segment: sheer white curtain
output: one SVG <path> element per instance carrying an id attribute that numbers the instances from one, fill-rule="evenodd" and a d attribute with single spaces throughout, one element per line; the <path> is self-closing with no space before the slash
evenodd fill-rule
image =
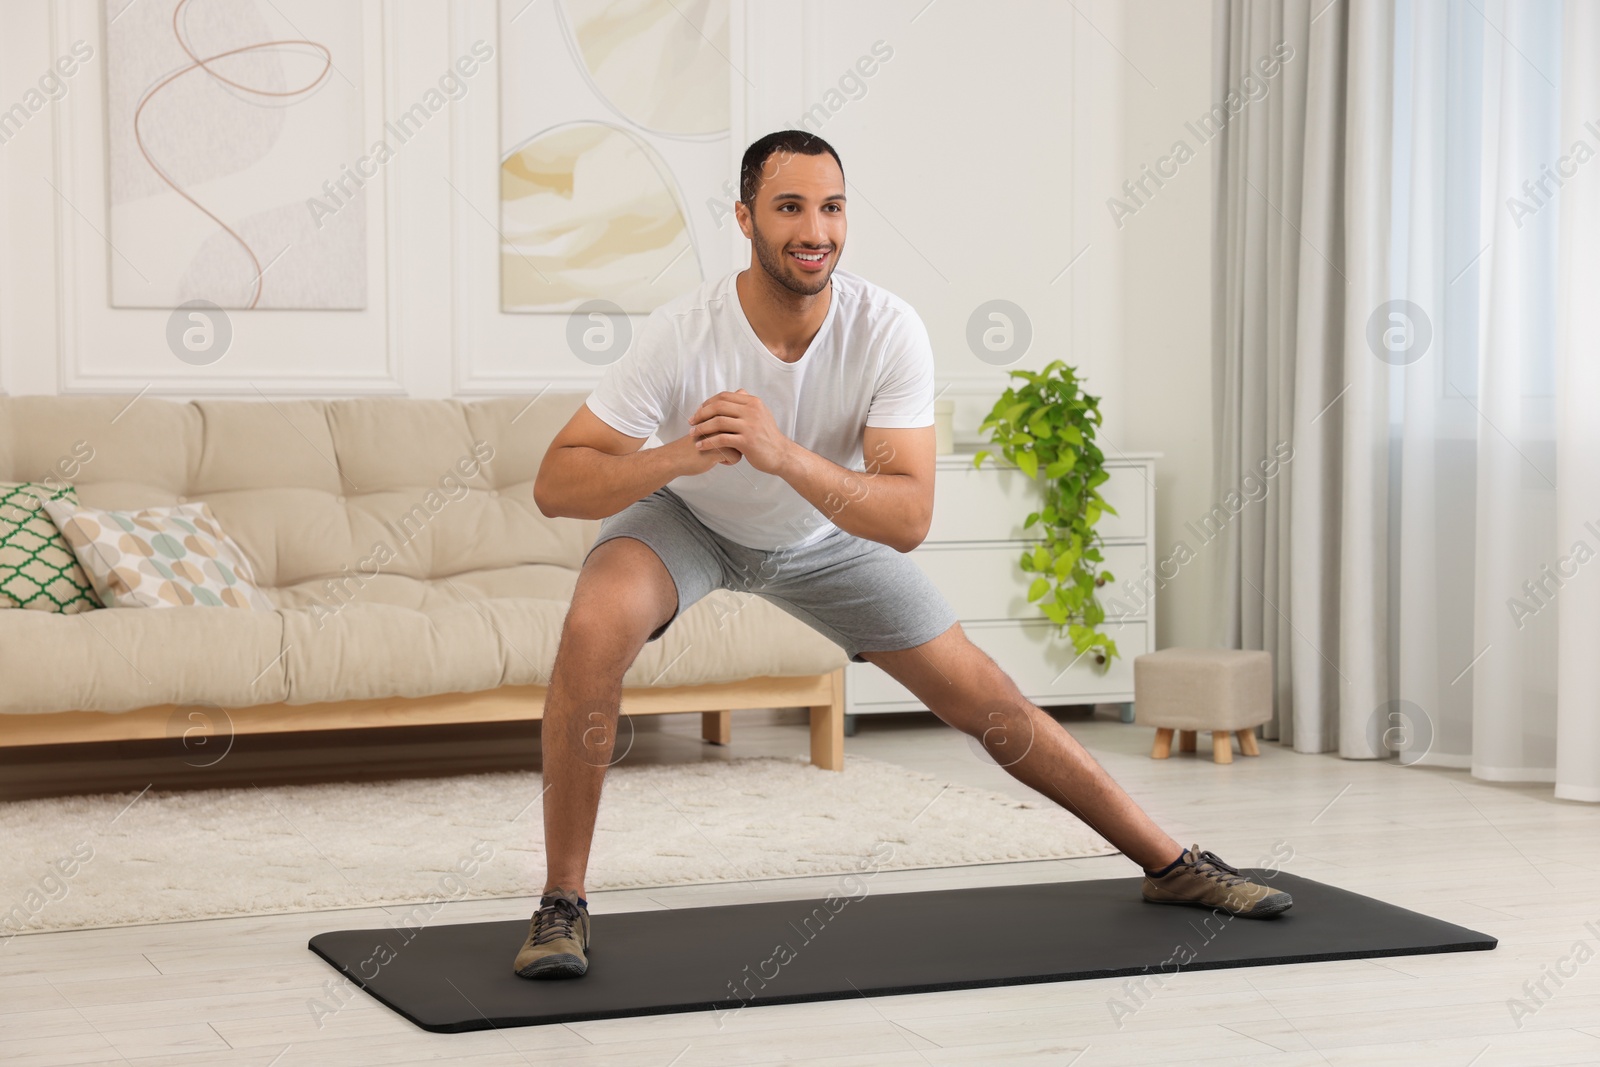
<path id="1" fill-rule="evenodd" d="M 1230 0 L 1219 9 L 1218 65 L 1237 64 L 1241 26 L 1304 28 L 1304 99 L 1285 96 L 1288 118 L 1264 109 L 1235 118 L 1218 159 L 1217 418 L 1219 493 L 1261 436 L 1245 411 L 1265 402 L 1276 420 L 1284 404 L 1247 386 L 1258 379 L 1285 385 L 1294 445 L 1286 519 L 1232 529 L 1222 596 L 1230 644 L 1274 650 L 1279 670 L 1278 711 L 1264 733 L 1302 751 L 1458 767 L 1487 780 L 1552 782 L 1557 797 L 1600 802 L 1600 199 L 1600 2 L 1526 3 L 1515 0 L 1312 0 Z M 1252 290 L 1273 229 L 1291 233 L 1297 255 L 1272 255 L 1291 270 Z M 1300 179 L 1271 206 L 1281 221 L 1246 207 L 1286 173 Z M 1248 329 L 1289 320 L 1291 331 Z"/>
<path id="2" fill-rule="evenodd" d="M 1557 460 L 1556 549 L 1581 541 L 1600 553 L 1600 389 L 1600 182 L 1600 3 L 1569 3 L 1564 10 L 1560 144 L 1568 147 L 1584 141 L 1596 155 L 1586 163 L 1583 181 L 1574 180 L 1560 204 L 1559 279 L 1557 346 Z M 1600 606 L 1600 574 L 1589 561 L 1585 581 L 1558 603 L 1558 632 L 1556 797 L 1600 802 Z"/>
<path id="3" fill-rule="evenodd" d="M 1561 660 L 1591 660 L 1600 649 L 1595 630 L 1582 626 L 1582 606 L 1600 595 L 1600 566 L 1585 569 L 1579 558 L 1600 555 L 1600 537 L 1581 526 L 1600 515 L 1600 495 L 1581 489 L 1583 474 L 1557 463 L 1557 385 L 1565 369 L 1585 362 L 1577 338 L 1558 346 L 1558 300 L 1562 247 L 1582 243 L 1569 202 L 1593 201 L 1600 175 L 1586 175 L 1571 152 L 1583 114 L 1575 72 L 1600 60 L 1600 36 L 1568 41 L 1570 56 L 1562 56 L 1563 6 L 1489 0 L 1409 0 L 1396 6 L 1390 298 L 1379 325 L 1380 353 L 1390 363 L 1391 545 L 1395 701 L 1378 723 L 1402 761 L 1468 768 L 1489 781 L 1554 781 L 1558 797 L 1600 801 L 1600 753 L 1593 724 L 1600 715 L 1600 686 L 1577 679 L 1558 694 Z M 1566 4 L 1574 23 L 1592 18 L 1594 3 Z M 1565 422 L 1600 419 L 1600 409 L 1569 411 Z M 1564 502 L 1572 516 L 1557 521 Z"/>

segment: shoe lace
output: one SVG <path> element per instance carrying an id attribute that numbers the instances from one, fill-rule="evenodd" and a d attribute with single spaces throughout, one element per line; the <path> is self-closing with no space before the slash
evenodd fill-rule
<path id="1" fill-rule="evenodd" d="M 1213 852 L 1206 850 L 1198 852 L 1194 864 L 1196 872 L 1215 881 L 1228 886 L 1249 884 L 1247 879 L 1241 876 L 1239 871 L 1222 860 Z"/>
<path id="2" fill-rule="evenodd" d="M 546 896 L 541 899 L 541 905 L 534 915 L 534 944 L 542 944 L 555 940 L 574 937 L 574 924 L 580 916 L 579 907 L 564 897 Z"/>

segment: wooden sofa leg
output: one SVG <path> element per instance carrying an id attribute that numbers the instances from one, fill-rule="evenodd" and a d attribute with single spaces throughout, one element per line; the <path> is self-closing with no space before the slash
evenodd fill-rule
<path id="1" fill-rule="evenodd" d="M 810 706 L 810 745 L 811 763 L 825 770 L 843 771 L 844 721 L 844 668 L 838 668 L 828 676 L 832 695 L 830 703 Z"/>
<path id="2" fill-rule="evenodd" d="M 1178 751 L 1184 753 L 1195 753 L 1197 749 L 1197 731 L 1193 730 L 1181 730 L 1178 732 L 1179 744 Z"/>
<path id="3" fill-rule="evenodd" d="M 1253 728 L 1236 731 L 1236 736 L 1240 739 L 1241 753 L 1245 756 L 1259 756 L 1260 752 Z"/>
<path id="4" fill-rule="evenodd" d="M 1157 759 L 1165 759 L 1169 757 L 1174 730 L 1169 728 L 1157 728 L 1150 758 Z"/>
<path id="5" fill-rule="evenodd" d="M 704 740 L 711 743 L 721 745 L 728 745 L 731 740 L 731 711 L 727 710 L 702 712 L 702 735 Z"/>

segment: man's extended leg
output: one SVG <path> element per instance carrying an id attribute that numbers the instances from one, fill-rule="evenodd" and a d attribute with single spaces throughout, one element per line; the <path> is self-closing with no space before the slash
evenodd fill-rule
<path id="1" fill-rule="evenodd" d="M 952 605 L 909 554 L 838 530 L 785 556 L 769 582 L 754 591 L 845 648 L 853 660 L 872 663 L 887 672 L 945 721 L 978 740 L 1009 773 L 1077 816 L 1145 870 L 1141 893 L 1146 902 L 1221 906 L 1236 915 L 1267 918 L 1291 906 L 1289 894 L 1259 886 L 1198 845 L 1185 850 L 1150 818 L 1060 724 L 1023 696 L 1011 678 L 965 635 Z"/>
<path id="2" fill-rule="evenodd" d="M 1060 723 L 1022 696 L 1010 677 L 990 657 L 970 641 L 957 623 L 931 641 L 899 651 L 864 651 L 859 654 L 897 679 L 942 720 L 981 741 L 993 758 L 1013 776 L 1069 810 L 1144 869 L 1161 869 L 1178 857 L 1183 848 L 1162 830 Z"/>
<path id="3" fill-rule="evenodd" d="M 943 720 L 976 738 L 1007 772 L 1068 809 L 1145 870 L 1141 896 L 1147 902 L 1208 907 L 1251 918 L 1272 918 L 1293 906 L 1290 894 L 1251 881 L 1212 853 L 1195 846 L 1185 849 L 1158 827 L 1076 740 L 1047 714 L 1022 696 L 1010 677 L 968 639 L 957 622 L 933 639 L 897 652 L 861 651 L 858 655 L 890 672 Z"/>

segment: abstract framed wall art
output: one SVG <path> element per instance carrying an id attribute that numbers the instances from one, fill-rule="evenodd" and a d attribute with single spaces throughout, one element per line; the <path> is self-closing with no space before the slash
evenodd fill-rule
<path id="1" fill-rule="evenodd" d="M 730 113 L 734 70 L 728 58 L 729 0 L 500 0 L 500 162 L 501 310 L 507 312 L 568 312 L 591 300 L 606 300 L 628 313 L 643 314 L 733 267 L 729 238 Z"/>
<path id="2" fill-rule="evenodd" d="M 370 157 L 363 147 L 363 10 L 359 3 L 318 0 L 105 0 L 110 303 L 117 308 L 172 307 L 197 298 L 228 308 L 359 309 L 367 303 L 366 181 L 351 169 Z"/>

